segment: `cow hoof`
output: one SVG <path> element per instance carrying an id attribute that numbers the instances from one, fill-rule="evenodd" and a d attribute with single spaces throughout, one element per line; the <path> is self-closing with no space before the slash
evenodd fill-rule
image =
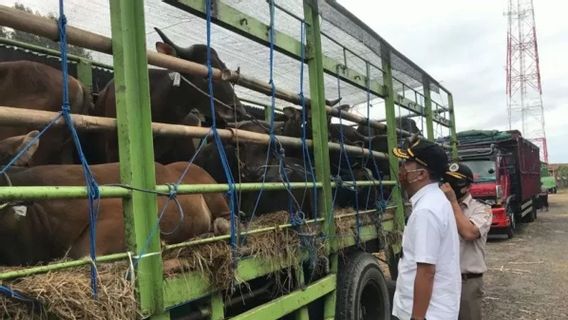
<path id="1" fill-rule="evenodd" d="M 229 221 L 223 218 L 218 218 L 214 220 L 213 225 L 213 230 L 215 235 L 224 235 L 229 233 L 230 229 L 230 225 Z"/>

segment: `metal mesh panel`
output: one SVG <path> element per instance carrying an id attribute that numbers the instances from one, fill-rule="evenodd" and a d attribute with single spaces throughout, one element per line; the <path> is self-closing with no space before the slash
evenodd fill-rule
<path id="1" fill-rule="evenodd" d="M 323 53 L 327 56 L 365 76 L 368 62 L 370 78 L 382 84 L 381 57 L 381 48 L 391 46 L 355 17 L 333 1 L 320 1 L 320 7 Z M 147 47 L 152 50 L 159 38 L 153 28 L 158 26 L 175 42 L 183 46 L 187 46 L 198 43 L 205 43 L 206 37 L 205 21 L 159 0 L 145 0 Z M 268 81 L 269 73 L 269 51 L 267 47 L 256 43 L 226 29 L 213 25 L 212 30 L 212 44 L 228 67 L 234 70 L 240 67 L 242 73 Z M 111 34 L 109 0 L 66 0 L 66 8 L 69 24 L 81 28 L 107 36 Z M 422 78 L 425 73 L 395 50 L 391 55 L 395 89 L 398 94 L 415 101 L 413 89 L 422 93 Z M 275 29 L 300 41 L 300 20 L 303 16 L 303 0 L 298 0 L 276 1 L 275 20 Z M 283 54 L 275 53 L 274 66 L 274 80 L 277 87 L 293 92 L 299 92 L 300 62 Z M 270 20 L 268 2 L 264 0 L 223 0 L 224 3 L 268 25 Z M 348 85 L 342 92 L 342 103 L 357 104 L 366 103 L 366 91 Z M 29 0 L 25 5 L 44 15 L 57 12 L 57 1 Z M 270 100 L 266 96 L 237 86 L 237 92 L 240 97 L 251 99 L 267 104 Z M 325 75 L 325 87 L 327 98 L 334 98 L 337 94 L 337 80 L 333 76 Z M 98 53 L 92 53 L 95 60 L 111 65 L 113 57 Z M 307 67 L 304 74 L 305 86 L 305 96 L 309 97 Z M 433 94 L 432 98 L 445 105 L 446 98 Z M 434 80 L 430 88 L 433 93 L 440 93 L 439 89 Z M 12 6 L 12 0 L 0 0 L 2 4 Z M 282 101 L 276 101 L 280 105 L 287 105 Z"/>

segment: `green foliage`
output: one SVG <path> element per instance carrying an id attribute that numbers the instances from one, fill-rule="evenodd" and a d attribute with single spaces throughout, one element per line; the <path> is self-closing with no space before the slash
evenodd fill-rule
<path id="1" fill-rule="evenodd" d="M 568 187 L 568 165 L 560 165 L 556 173 L 556 178 L 557 176 L 560 180 L 558 181 L 559 187 Z"/>
<path id="2" fill-rule="evenodd" d="M 59 46 L 58 42 L 32 34 L 24 32 L 17 30 L 8 29 L 4 27 L 0 27 L 0 37 L 6 38 L 30 44 L 36 45 L 50 49 L 59 50 Z M 90 59 L 92 58 L 89 52 L 82 48 L 71 45 L 68 45 L 68 53 Z M 33 14 L 37 16 L 42 16 L 39 12 L 35 12 L 31 9 L 19 3 L 15 3 L 13 8 L 29 13 Z M 57 16 L 53 13 L 49 13 L 46 17 L 55 21 L 57 20 Z"/>

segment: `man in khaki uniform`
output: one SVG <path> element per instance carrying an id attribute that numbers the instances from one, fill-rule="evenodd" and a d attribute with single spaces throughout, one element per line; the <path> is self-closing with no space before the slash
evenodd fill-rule
<path id="1" fill-rule="evenodd" d="M 460 265 L 462 276 L 462 291 L 459 316 L 459 320 L 482 320 L 481 303 L 483 292 L 483 273 L 487 271 L 485 260 L 485 246 L 492 219 L 491 207 L 473 198 L 470 193 L 473 176 L 472 171 L 464 164 L 452 163 L 445 177 L 446 183 L 441 186 L 452 206 L 460 239 Z"/>

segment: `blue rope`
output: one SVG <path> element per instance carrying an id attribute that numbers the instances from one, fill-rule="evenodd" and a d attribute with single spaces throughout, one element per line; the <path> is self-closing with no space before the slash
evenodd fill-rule
<path id="1" fill-rule="evenodd" d="M 31 306 L 33 311 L 40 307 L 40 303 L 36 300 L 28 297 L 13 289 L 7 286 L 1 285 L 0 286 L 0 294 L 2 294 L 6 296 L 7 297 L 16 299 L 22 302 Z"/>
<path id="2" fill-rule="evenodd" d="M 312 205 L 314 218 L 317 218 L 318 213 L 317 206 L 317 189 L 315 173 L 313 167 L 311 158 L 307 144 L 307 118 L 304 91 L 304 74 L 305 52 L 305 21 L 301 20 L 301 57 L 300 64 L 300 94 L 299 92 L 302 110 L 302 134 L 301 139 L 305 181 L 307 182 L 308 173 L 312 181 L 312 199 L 313 203 Z M 310 169 L 307 173 L 306 167 Z"/>
<path id="3" fill-rule="evenodd" d="M 71 134 L 82 166 L 85 179 L 88 196 L 89 218 L 89 223 L 90 257 L 93 262 L 91 269 L 91 286 L 95 299 L 97 295 L 97 271 L 94 265 L 96 262 L 96 221 L 98 213 L 98 201 L 100 197 L 99 187 L 91 171 L 83 152 L 77 132 L 73 124 L 70 113 L 71 113 L 69 101 L 68 82 L 67 40 L 66 29 L 67 20 L 64 11 L 64 0 L 59 0 L 59 17 L 58 22 L 61 59 L 61 65 L 63 76 L 63 97 L 62 114 L 69 129 Z"/>
<path id="4" fill-rule="evenodd" d="M 250 218 L 251 222 L 254 218 L 263 193 L 271 154 L 278 160 L 279 173 L 289 195 L 290 204 L 292 204 L 293 199 L 299 210 L 294 210 L 292 205 L 289 205 L 291 223 L 296 223 L 300 221 L 299 214 L 304 215 L 301 211 L 302 205 L 295 199 L 286 170 L 285 158 L 285 154 L 284 150 L 279 143 L 276 137 L 274 130 L 275 109 L 276 89 L 274 79 L 274 32 L 275 10 L 274 0 L 269 0 L 270 19 L 269 32 L 269 84 L 271 88 L 271 112 L 269 134 L 269 140 L 262 178 L 261 186 Z M 303 146 L 307 146 L 305 139 L 305 125 L 302 132 L 304 140 Z M 303 104 L 303 89 L 299 92 Z M 303 87 L 303 79 L 301 86 Z M 242 239 L 246 239 L 245 235 Z"/>
<path id="5" fill-rule="evenodd" d="M 49 129 L 62 117 L 62 113 L 60 111 L 56 117 L 55 117 L 40 131 L 38 135 L 37 135 L 29 141 L 22 147 L 20 149 L 12 159 L 0 170 L 0 174 L 3 174 L 7 172 L 10 167 L 14 165 L 14 164 L 32 145 L 36 143 L 45 132 Z"/>
<path id="6" fill-rule="evenodd" d="M 212 126 L 211 128 L 221 160 L 222 165 L 226 176 L 229 188 L 228 193 L 230 201 L 230 242 L 232 250 L 232 256 L 234 260 L 237 258 L 237 226 L 235 199 L 236 194 L 235 181 L 220 137 L 217 128 L 215 109 L 214 102 L 213 82 L 211 60 L 211 0 L 206 0 L 206 18 L 207 40 L 207 57 L 208 79 L 208 91 L 210 99 L 210 107 L 212 118 Z"/>
<path id="7" fill-rule="evenodd" d="M 367 74 L 367 84 L 366 88 L 367 102 L 367 125 L 369 141 L 368 142 L 368 149 L 369 153 L 365 165 L 366 168 L 369 159 L 372 159 L 373 166 L 376 173 L 378 177 L 379 183 L 379 189 L 380 199 L 377 204 L 375 202 L 375 207 L 379 209 L 382 213 L 386 209 L 386 205 L 384 197 L 384 187 L 382 181 L 382 175 L 379 169 L 375 158 L 372 153 L 372 139 L 370 139 L 371 135 L 370 116 L 370 76 L 368 71 Z M 368 207 L 372 188 L 369 188 L 366 201 L 366 207 Z"/>
<path id="8" fill-rule="evenodd" d="M 162 207 L 159 214 L 157 222 L 153 226 L 150 232 L 146 238 L 145 243 L 133 263 L 134 268 L 136 268 L 139 262 L 145 255 L 149 247 L 150 247 L 151 241 L 159 229 L 160 223 L 164 215 L 167 208 L 168 208 L 169 200 L 173 200 L 177 196 L 178 188 L 184 178 L 187 174 L 196 157 L 200 153 L 202 149 L 207 143 L 207 136 L 200 141 L 200 144 L 192 157 L 188 162 L 188 163 L 182 174 L 174 184 L 168 184 L 169 189 L 167 194 L 168 200 Z M 174 230 L 167 234 L 173 234 L 179 228 L 179 224 Z M 156 193 L 153 190 L 148 192 Z M 179 213 L 183 215 L 183 212 Z M 181 218 L 180 221 L 181 224 Z"/>
<path id="9" fill-rule="evenodd" d="M 361 228 L 359 204 L 359 197 L 358 199 L 359 192 L 356 179 L 354 174 L 352 168 L 349 155 L 345 149 L 344 136 L 342 118 L 342 112 L 343 111 L 339 110 L 340 140 L 341 152 L 345 153 L 345 157 L 347 166 L 349 171 L 349 173 L 353 182 L 353 190 L 355 195 L 356 223 L 356 244 L 359 245 L 360 243 L 360 228 Z"/>

